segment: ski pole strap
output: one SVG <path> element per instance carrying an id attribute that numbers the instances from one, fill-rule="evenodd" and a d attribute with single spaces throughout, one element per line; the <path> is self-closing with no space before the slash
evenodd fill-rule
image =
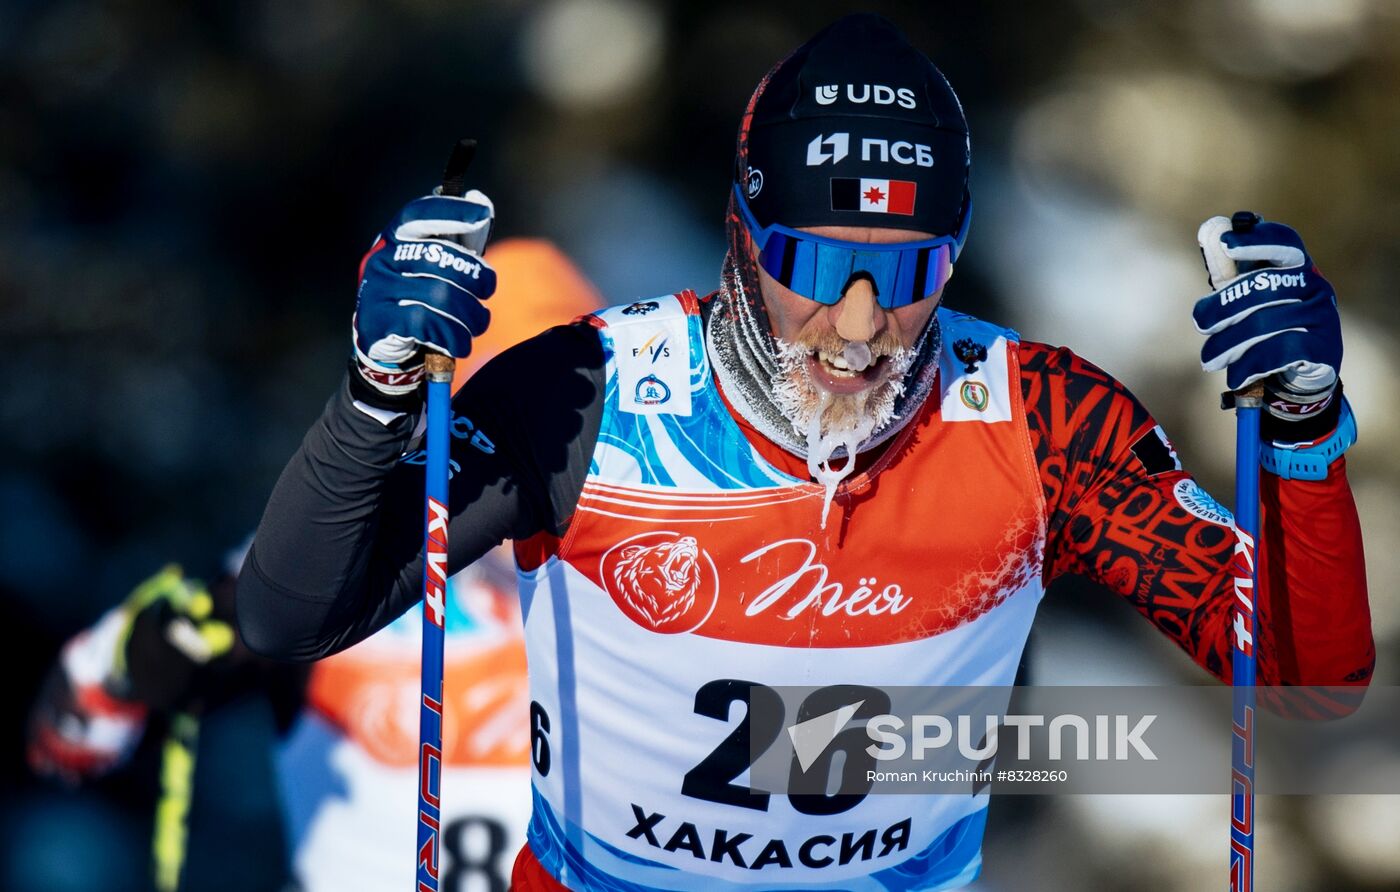
<path id="1" fill-rule="evenodd" d="M 1260 453 L 1260 463 L 1263 469 L 1283 479 L 1318 481 L 1326 479 L 1330 464 L 1357 441 L 1357 426 L 1349 402 L 1343 396 L 1341 411 L 1336 428 L 1329 436 L 1312 444 L 1292 446 L 1275 442 L 1263 444 Z"/>

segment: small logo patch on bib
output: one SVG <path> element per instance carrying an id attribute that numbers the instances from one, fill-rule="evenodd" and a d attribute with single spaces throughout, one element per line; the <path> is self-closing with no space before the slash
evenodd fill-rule
<path id="1" fill-rule="evenodd" d="M 635 414 L 666 414 L 684 416 L 691 414 L 690 364 L 688 318 L 682 313 L 650 315 L 654 310 L 645 309 L 625 323 L 610 326 L 619 380 L 619 410 Z M 660 301 L 646 301 L 627 307 L 623 312 L 648 306 L 661 307 Z"/>
<path id="2" fill-rule="evenodd" d="M 1178 481 L 1173 488 L 1173 495 L 1182 508 L 1198 518 L 1227 527 L 1233 528 L 1234 522 L 1232 513 L 1213 498 L 1194 480 L 1189 478 Z"/>
<path id="3" fill-rule="evenodd" d="M 979 412 L 985 411 L 988 405 L 989 399 L 988 391 L 985 385 L 976 381 L 967 381 L 962 384 L 960 390 L 960 398 L 963 404 L 969 408 Z"/>
<path id="4" fill-rule="evenodd" d="M 671 390 L 662 380 L 653 375 L 648 375 L 638 380 L 634 393 L 634 402 L 639 405 L 653 406 L 663 404 L 669 401 L 671 397 Z"/>

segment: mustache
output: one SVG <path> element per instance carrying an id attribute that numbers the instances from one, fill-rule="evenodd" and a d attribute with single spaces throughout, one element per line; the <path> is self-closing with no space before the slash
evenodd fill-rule
<path id="1" fill-rule="evenodd" d="M 849 342 L 837 334 L 833 329 L 826 328 L 809 332 L 805 330 L 796 338 L 795 345 L 810 352 L 822 351 L 831 354 L 841 354 Z M 885 329 L 866 343 L 871 352 L 872 358 L 876 359 L 893 355 L 903 348 L 897 336 Z"/>

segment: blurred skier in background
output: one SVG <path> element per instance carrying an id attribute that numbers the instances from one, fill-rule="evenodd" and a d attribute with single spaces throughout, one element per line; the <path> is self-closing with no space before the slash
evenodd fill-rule
<path id="1" fill-rule="evenodd" d="M 234 585 L 247 545 L 230 552 L 220 575 L 207 585 L 171 564 L 137 586 L 128 598 L 66 644 L 33 709 L 28 731 L 28 759 L 35 772 L 75 784 L 120 769 L 135 749 L 153 712 L 169 720 L 171 739 L 165 743 L 164 792 L 158 811 L 153 849 L 158 888 L 175 889 L 178 881 L 199 715 L 237 697 L 260 691 L 269 697 L 286 733 L 274 756 L 294 875 L 304 891 L 403 889 L 414 829 L 421 618 L 412 610 L 374 636 L 307 669 L 256 657 L 238 640 L 233 626 Z M 450 578 L 444 690 L 448 698 L 444 734 L 443 889 L 448 892 L 505 888 L 511 860 L 524 841 L 529 814 L 529 701 L 519 604 L 509 550 L 502 546 Z M 488 252 L 501 277 L 499 308 L 471 360 L 458 365 L 454 391 L 488 359 L 547 325 L 566 323 L 603 306 L 595 289 L 557 248 L 544 240 L 508 239 Z"/>

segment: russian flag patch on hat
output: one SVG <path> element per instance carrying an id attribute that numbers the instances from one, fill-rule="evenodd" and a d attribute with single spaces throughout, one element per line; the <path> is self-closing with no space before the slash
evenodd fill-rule
<path id="1" fill-rule="evenodd" d="M 865 178 L 830 178 L 831 210 L 836 211 L 854 211 L 906 215 L 914 215 L 917 184 L 911 181 Z"/>

